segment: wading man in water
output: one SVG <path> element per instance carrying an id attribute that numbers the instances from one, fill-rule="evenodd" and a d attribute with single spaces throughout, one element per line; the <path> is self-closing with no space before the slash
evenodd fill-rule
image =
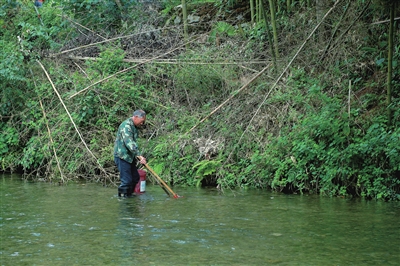
<path id="1" fill-rule="evenodd" d="M 134 189 L 140 178 L 136 165 L 138 160 L 141 164 L 146 164 L 146 158 L 140 154 L 137 142 L 138 136 L 138 128 L 142 127 L 145 123 L 146 117 L 146 113 L 142 110 L 135 110 L 132 117 L 131 117 L 121 123 L 118 130 L 114 146 L 114 160 L 120 174 L 120 180 L 121 182 L 118 188 L 118 195 L 121 196 L 122 194 L 126 197 L 132 196 Z"/>

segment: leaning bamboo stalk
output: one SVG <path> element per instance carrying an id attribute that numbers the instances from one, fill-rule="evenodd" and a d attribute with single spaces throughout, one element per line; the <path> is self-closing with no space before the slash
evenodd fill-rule
<path id="1" fill-rule="evenodd" d="M 62 182 L 64 183 L 65 182 L 62 170 L 60 164 L 55 147 L 54 142 L 51 135 L 51 131 L 49 127 L 47 117 L 41 100 L 39 100 L 40 105 L 43 113 L 43 115 L 47 129 L 49 138 L 53 151 L 53 153 L 57 163 L 57 166 L 59 170 Z"/>
<path id="2" fill-rule="evenodd" d="M 102 166 L 98 163 L 98 159 L 96 157 L 89 148 L 86 143 L 83 137 L 69 112 L 68 109 L 64 103 L 64 102 L 61 97 L 54 85 L 47 71 L 44 67 L 39 60 L 36 60 L 43 70 L 53 89 L 58 97 L 66 112 L 69 118 L 82 142 L 89 153 L 95 160 L 99 167 L 99 169 L 107 175 L 107 173 Z"/>

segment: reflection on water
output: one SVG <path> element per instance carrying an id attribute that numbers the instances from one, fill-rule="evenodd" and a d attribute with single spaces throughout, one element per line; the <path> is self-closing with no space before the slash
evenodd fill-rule
<path id="1" fill-rule="evenodd" d="M 0 179 L 1 205 L 0 226 L 1 232 L 0 265 L 215 265 L 400 265 L 400 203 L 390 203 L 309 196 L 275 194 L 264 191 L 242 191 L 221 193 L 214 189 L 175 188 L 183 198 L 171 199 L 157 186 L 148 185 L 146 194 L 133 198 L 123 199 L 116 198 L 117 188 L 108 188 L 95 184 L 74 184 L 60 186 L 44 183 L 31 183 L 22 181 L 18 176 L 5 175 Z"/>

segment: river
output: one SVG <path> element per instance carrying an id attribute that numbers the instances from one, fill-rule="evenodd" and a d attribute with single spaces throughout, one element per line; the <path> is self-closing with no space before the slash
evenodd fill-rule
<path id="1" fill-rule="evenodd" d="M 183 198 L 169 198 L 160 187 L 147 184 L 146 193 L 132 198 L 118 198 L 116 188 L 102 186 L 95 183 L 73 183 L 61 186 L 47 183 L 22 181 L 19 175 L 0 175 L 1 211 L 0 219 L 1 239 L 0 260 L 3 265 L 220 265 L 400 265 L 400 203 L 324 197 L 313 195 L 288 195 L 261 190 L 228 190 L 223 193 L 215 189 L 187 188 L 173 188 Z"/>

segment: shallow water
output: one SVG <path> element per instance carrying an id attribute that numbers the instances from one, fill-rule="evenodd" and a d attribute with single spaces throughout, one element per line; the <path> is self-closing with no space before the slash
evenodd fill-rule
<path id="1" fill-rule="evenodd" d="M 2 175 L 0 179 L 1 205 L 0 226 L 1 234 L 0 265 L 288 265 L 400 265 L 400 202 L 391 203 L 310 196 L 276 194 L 265 191 L 252 190 L 221 193 L 215 189 L 173 188 L 184 198 L 169 199 L 160 187 L 147 184 L 146 193 L 135 198 L 121 199 L 116 196 L 116 188 L 103 187 L 98 184 L 72 184 L 61 186 L 44 183 L 23 182 L 18 175 Z"/>

